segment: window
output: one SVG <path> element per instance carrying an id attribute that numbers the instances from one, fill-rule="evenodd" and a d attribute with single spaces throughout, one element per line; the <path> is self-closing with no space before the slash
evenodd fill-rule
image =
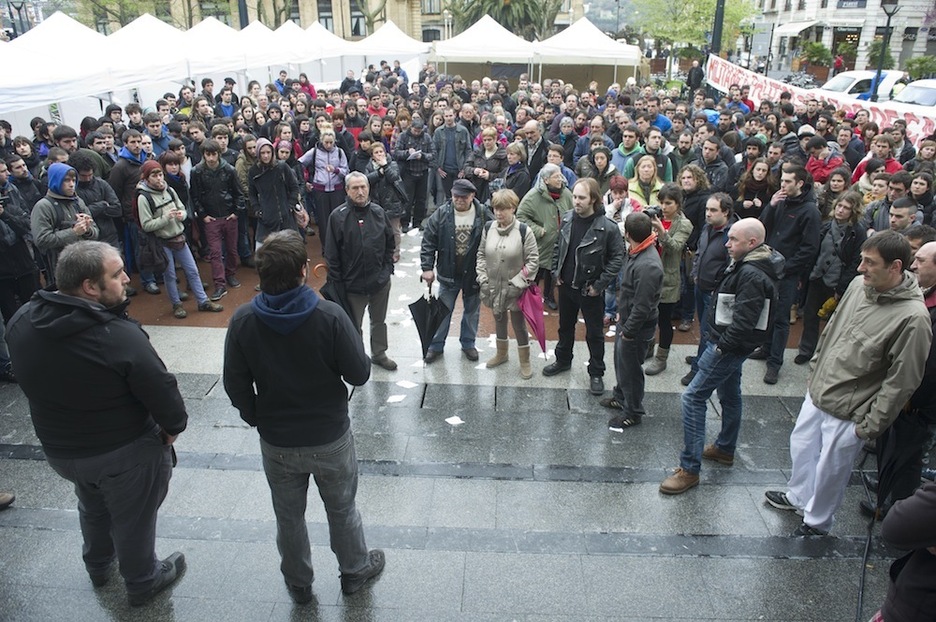
<path id="1" fill-rule="evenodd" d="M 349 2 L 350 12 L 351 36 L 356 37 L 367 37 L 367 32 L 366 21 L 363 13 L 360 8 L 358 0 L 352 0 Z"/>
<path id="2" fill-rule="evenodd" d="M 824 9 L 827 8 L 828 8 L 828 0 L 821 0 L 820 4 L 820 8 Z"/>
<path id="3" fill-rule="evenodd" d="M 441 40 L 441 31 L 436 28 L 428 28 L 422 30 L 422 42 L 430 42 L 437 41 Z"/>
<path id="4" fill-rule="evenodd" d="M 788 11 L 786 12 L 792 11 L 792 0 L 786 0 L 784 6 L 784 11 Z"/>
<path id="5" fill-rule="evenodd" d="M 777 4 L 777 0 L 771 0 L 770 6 L 770 10 L 775 12 Z"/>
<path id="6" fill-rule="evenodd" d="M 317 0 L 318 14 L 318 20 L 329 32 L 334 32 L 334 25 L 332 5 L 331 0 Z"/>
<path id="7" fill-rule="evenodd" d="M 231 10 L 229 2 L 224 0 L 204 0 L 200 2 L 202 18 L 213 17 L 225 24 L 230 26 L 232 22 L 231 17 Z"/>
<path id="8" fill-rule="evenodd" d="M 441 0 L 422 0 L 421 4 L 422 6 L 422 14 L 441 14 Z"/>
<path id="9" fill-rule="evenodd" d="M 298 25 L 301 24 L 301 17 L 299 4 L 299 0 L 293 0 L 291 4 L 289 15 L 288 19 Z"/>
<path id="10" fill-rule="evenodd" d="M 797 9 L 800 10 L 805 10 L 806 8 L 806 0 L 798 0 Z"/>

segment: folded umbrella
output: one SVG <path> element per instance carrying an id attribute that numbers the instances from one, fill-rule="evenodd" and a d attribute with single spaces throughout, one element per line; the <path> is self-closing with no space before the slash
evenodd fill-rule
<path id="1" fill-rule="evenodd" d="M 453 311 L 442 300 L 430 295 L 421 297 L 408 306 L 420 337 L 423 358 L 427 355 L 433 337 L 444 320 Z"/>
<path id="2" fill-rule="evenodd" d="M 526 319 L 531 331 L 536 338 L 540 345 L 544 354 L 546 353 L 546 334 L 543 311 L 543 304 L 542 293 L 539 287 L 535 283 L 531 283 L 521 294 L 517 301 L 518 306 Z"/>
<path id="3" fill-rule="evenodd" d="M 347 298 L 344 284 L 336 280 L 327 279 L 325 283 L 319 288 L 319 292 L 324 298 L 337 304 L 353 319 L 353 315 L 350 304 Z M 319 263 L 313 269 L 313 275 L 319 276 L 322 269 L 327 273 L 327 266 L 323 263 Z"/>

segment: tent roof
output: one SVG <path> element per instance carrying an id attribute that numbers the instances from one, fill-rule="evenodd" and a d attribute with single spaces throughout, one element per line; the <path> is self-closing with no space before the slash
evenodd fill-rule
<path id="1" fill-rule="evenodd" d="M 503 62 L 529 62 L 534 53 L 534 44 L 525 40 L 509 31 L 489 15 L 484 15 L 480 20 L 458 35 L 447 40 L 435 42 L 433 57 L 447 61 L 476 62 L 498 61 Z M 496 41 L 496 45 L 488 44 Z"/>
<path id="2" fill-rule="evenodd" d="M 640 64 L 642 56 L 639 49 L 635 46 L 617 42 L 609 37 L 586 18 L 582 17 L 566 29 L 543 41 L 534 44 L 536 52 L 536 61 L 543 64 L 563 64 L 587 62 L 600 65 L 625 65 L 630 66 Z"/>
<path id="3" fill-rule="evenodd" d="M 192 78 L 199 75 L 244 68 L 246 51 L 238 32 L 213 17 L 209 16 L 188 30 L 183 33 L 186 50 L 189 59 Z"/>
<path id="4" fill-rule="evenodd" d="M 368 37 L 351 45 L 349 52 L 360 55 L 391 56 L 414 56 L 429 52 L 430 44 L 417 41 L 407 35 L 391 21 L 387 20 L 378 30 Z"/>
<path id="5" fill-rule="evenodd" d="M 67 42 L 69 49 L 82 49 L 83 54 L 88 55 L 94 54 L 93 50 L 103 48 L 106 44 L 106 37 L 102 34 L 91 29 L 59 11 L 9 43 L 13 46 L 22 48 L 35 49 L 47 47 L 50 41 Z"/>
<path id="6" fill-rule="evenodd" d="M 263 66 L 283 64 L 291 61 L 290 54 L 291 50 L 286 49 L 287 54 L 279 47 L 275 33 L 269 27 L 258 21 L 254 21 L 239 31 L 235 31 L 241 42 L 237 49 L 242 49 L 246 46 L 254 51 L 249 56 L 251 66 Z"/>
<path id="7" fill-rule="evenodd" d="M 115 82 L 111 89 L 127 88 L 138 86 L 141 81 L 141 74 L 145 74 L 146 80 L 155 81 L 173 81 L 189 74 L 188 63 L 185 53 L 183 32 L 149 14 L 145 13 L 107 37 L 107 44 L 111 51 L 107 56 Z M 143 57 L 136 54 L 127 54 L 126 49 L 134 49 L 140 41 L 156 41 L 165 44 L 161 52 Z"/>
<path id="8" fill-rule="evenodd" d="M 355 47 L 356 44 L 345 40 L 326 29 L 320 22 L 316 21 L 304 30 L 307 40 L 311 42 L 311 46 L 314 51 L 312 59 L 328 58 L 342 56 L 348 54 L 360 54 Z"/>

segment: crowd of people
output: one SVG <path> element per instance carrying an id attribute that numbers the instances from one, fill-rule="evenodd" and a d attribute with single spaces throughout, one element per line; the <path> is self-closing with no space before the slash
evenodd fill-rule
<path id="1" fill-rule="evenodd" d="M 370 361 L 392 372 L 386 317 L 394 263 L 400 259 L 400 236 L 415 227 L 421 232 L 420 275 L 450 308 L 463 299 L 459 343 L 466 359 L 477 361 L 476 337 L 481 305 L 491 310 L 496 328 L 496 352 L 486 365 L 495 368 L 509 361 L 509 327 L 517 340 L 520 378 L 531 378 L 530 337 L 517 302 L 531 283 L 542 283 L 543 304 L 560 318 L 554 360 L 541 370 L 547 377 L 571 370 L 577 318 L 584 318 L 590 393 L 605 394 L 605 331 L 614 330 L 614 390 L 599 403 L 615 412 L 608 427 L 619 433 L 643 422 L 644 376 L 666 373 L 675 331 L 689 332 L 698 321 L 701 342 L 681 381 L 686 445 L 676 473 L 661 484 L 661 492 L 677 495 L 697 485 L 702 459 L 733 465 L 741 418 L 741 366 L 747 358 L 766 360 L 765 384 L 778 383 L 792 323 L 802 318 L 804 328 L 793 363 L 817 366 L 792 439 L 794 468 L 789 492 L 769 491 L 769 504 L 805 515 L 797 535 L 828 534 L 857 448 L 911 418 L 934 425 L 935 397 L 917 395 L 931 378 L 931 315 L 936 318 L 934 191 L 936 135 L 913 145 L 900 118 L 882 129 L 865 109 L 851 115 L 814 99 L 751 102 L 749 86 L 734 85 L 717 100 L 702 88 L 659 92 L 652 87 L 575 85 L 556 80 L 465 79 L 438 74 L 428 63 L 413 81 L 398 64 L 380 63 L 357 76 L 349 71 L 339 88 L 319 92 L 303 73 L 264 85 L 252 80 L 240 94 L 231 78 L 216 92 L 209 78 L 144 106 L 110 104 L 101 118 L 83 118 L 78 129 L 35 117 L 27 137 L 0 120 L 0 253 L 0 312 L 7 323 L 40 287 L 56 290 L 60 255 L 78 241 L 100 240 L 115 249 L 143 292 L 159 296 L 164 286 L 175 318 L 184 319 L 190 291 L 200 311 L 218 312 L 228 288 L 239 288 L 238 266 L 260 266 L 260 302 L 237 317 L 243 339 L 253 340 L 264 323 L 283 336 L 297 330 L 297 320 L 269 319 L 286 308 L 306 319 L 319 305 L 329 313 L 317 331 L 336 326 L 329 304 L 287 282 L 264 280 L 264 241 L 275 238 L 279 252 L 299 256 L 289 240 L 319 236 L 328 273 L 329 298 L 342 304 L 359 335 L 366 309 L 370 320 Z M 255 426 L 260 407 L 249 362 L 228 352 L 225 384 L 245 420 Z M 343 572 L 366 581 L 384 567 L 382 553 L 368 552 L 357 524 L 353 549 L 340 554 Z M 306 598 L 311 566 L 284 553 L 284 573 L 294 598 Z M 722 429 L 715 444 L 704 446 L 705 402 L 716 390 L 723 406 Z M 920 484 L 925 432 L 906 449 L 916 454 L 910 485 L 879 501 L 885 511 Z M 289 436 L 261 425 L 265 469 L 276 470 L 274 446 Z M 425 364 L 441 358 L 450 327 L 451 312 L 429 342 Z M 277 512 L 281 538 L 307 539 L 303 532 L 285 527 L 295 502 L 284 498 Z M 0 379 L 15 380 L 9 357 L 0 348 Z M 197 259 L 210 261 L 212 284 L 201 282 Z M 349 382 L 365 382 L 360 360 L 354 359 Z M 330 429 L 329 442 L 348 444 L 343 428 Z M 266 269 L 288 260 L 268 249 Z M 173 439 L 185 422 L 162 428 Z M 99 304 L 107 300 L 100 292 L 84 293 Z M 68 273 L 71 292 L 84 285 Z M 849 381 L 861 389 L 845 396 Z"/>

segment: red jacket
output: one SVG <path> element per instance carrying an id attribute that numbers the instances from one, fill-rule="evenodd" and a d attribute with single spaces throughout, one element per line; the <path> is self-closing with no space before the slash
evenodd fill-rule
<path id="1" fill-rule="evenodd" d="M 903 170 L 903 166 L 893 157 L 889 157 L 885 162 L 884 170 L 888 173 L 893 174 L 899 171 Z M 856 184 L 864 173 L 866 168 L 868 159 L 866 159 L 858 164 L 852 176 L 852 184 Z"/>
<path id="2" fill-rule="evenodd" d="M 806 165 L 806 169 L 813 176 L 815 183 L 824 183 L 828 180 L 829 176 L 834 169 L 844 165 L 844 160 L 841 156 L 831 153 L 826 159 L 818 159 L 812 156 L 809 159 Z"/>

